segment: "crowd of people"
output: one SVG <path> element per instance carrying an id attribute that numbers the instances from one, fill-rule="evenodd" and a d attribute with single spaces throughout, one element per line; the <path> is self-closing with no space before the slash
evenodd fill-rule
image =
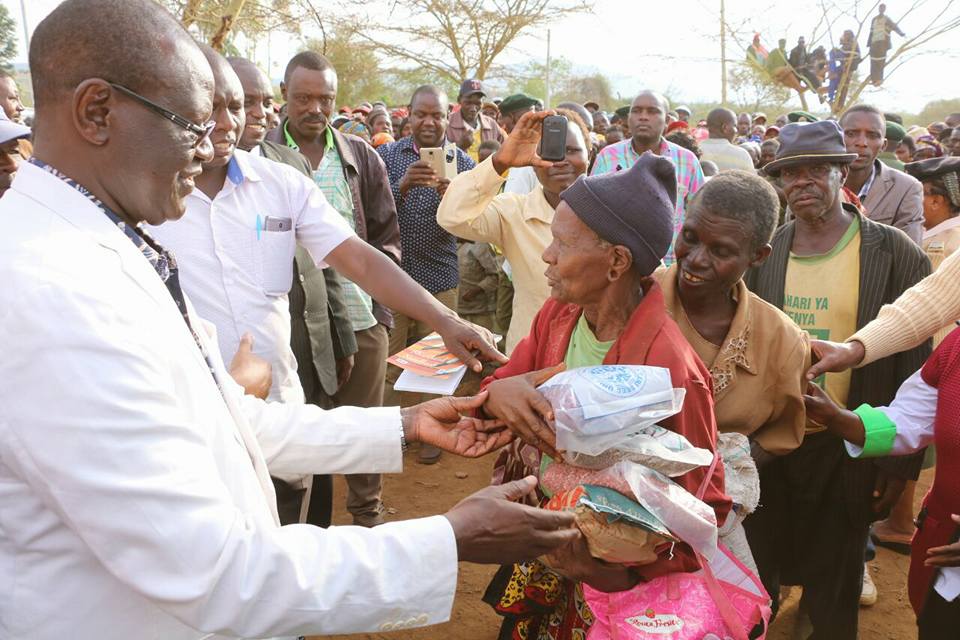
<path id="1" fill-rule="evenodd" d="M 676 484 L 708 505 L 720 541 L 769 594 L 769 611 L 730 637 L 762 637 L 778 610 L 783 585 L 802 588 L 797 637 L 855 639 L 860 608 L 879 601 L 869 568 L 878 544 L 911 555 L 909 591 L 921 640 L 955 638 L 960 624 L 960 330 L 960 113 L 907 129 L 899 115 L 856 103 L 834 120 L 798 110 L 775 118 L 720 107 L 699 115 L 649 89 L 609 114 L 597 102 L 548 104 L 522 93 L 495 99 L 479 79 L 464 80 L 454 102 L 436 85 L 420 85 L 402 108 L 375 102 L 337 108 L 338 70 L 321 54 L 306 50 L 289 59 L 278 92 L 254 62 L 201 45 L 151 0 L 65 0 L 36 28 L 29 53 L 36 122 L 26 127 L 15 78 L 0 77 L 0 216 L 8 222 L 0 241 L 0 326 L 9 346 L 0 367 L 0 632 L 3 638 L 270 637 L 399 630 L 443 622 L 451 615 L 459 560 L 500 565 L 483 598 L 502 618 L 500 639 L 582 640 L 607 612 L 592 610 L 585 593 L 630 593 L 667 576 L 699 571 L 705 559 L 681 540 L 639 566 L 596 559 L 570 513 L 543 508 L 549 497 L 536 482 L 546 464 L 560 460 L 553 408 L 537 387 L 561 370 L 608 365 L 663 367 L 683 396 L 682 409 L 659 424 L 714 456 L 715 464 L 677 474 Z M 492 486 L 464 499 L 442 516 L 386 523 L 381 474 L 399 472 L 408 445 L 424 465 L 446 455 L 491 456 Z M 468 368 L 479 394 L 437 398 L 394 390 L 400 371 L 386 359 L 435 331 Z M 731 468 L 716 467 L 722 434 L 741 434 L 750 446 L 746 465 L 758 476 L 759 505 L 748 505 Z M 544 161 L 539 152 L 546 117 L 565 117 L 563 159 Z M 353 527 L 331 527 L 333 474 L 345 474 Z M 915 481 L 935 462 L 934 482 L 917 515 Z M 441 150 L 445 171 L 424 157 L 423 150 Z"/>
<path id="2" fill-rule="evenodd" d="M 801 94 L 809 90 L 817 96 L 820 103 L 845 104 L 850 86 L 856 78 L 859 65 L 869 57 L 869 83 L 875 86 L 882 85 L 889 52 L 893 48 L 892 35 L 906 36 L 898 24 L 886 14 L 886 5 L 881 3 L 876 6 L 877 13 L 870 21 L 867 37 L 868 55 L 863 57 L 855 32 L 851 29 L 844 30 L 836 43 L 829 51 L 822 44 L 809 51 L 804 36 L 799 37 L 795 46 L 787 52 L 787 39 L 779 39 L 777 48 L 770 51 L 763 45 L 760 33 L 756 34 L 746 51 L 746 59 L 756 71 L 769 77 L 772 81 L 794 90 Z"/>

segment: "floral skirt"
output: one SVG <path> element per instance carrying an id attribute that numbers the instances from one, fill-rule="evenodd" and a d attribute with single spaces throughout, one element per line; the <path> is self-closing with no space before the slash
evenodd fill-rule
<path id="1" fill-rule="evenodd" d="M 504 619 L 498 640 L 584 640 L 594 617 L 584 598 L 582 586 L 557 574 L 537 559 L 513 565 L 505 565 L 500 568 L 487 588 L 483 599 Z M 517 440 L 501 453 L 495 465 L 493 484 L 501 484 L 539 473 L 541 454 L 538 450 Z M 538 490 L 537 499 L 541 505 L 546 499 Z"/>

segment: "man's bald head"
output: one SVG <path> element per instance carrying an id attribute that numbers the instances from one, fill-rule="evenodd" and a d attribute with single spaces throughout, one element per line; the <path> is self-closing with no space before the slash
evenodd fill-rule
<path id="1" fill-rule="evenodd" d="M 32 37 L 29 58 L 38 122 L 47 108 L 64 99 L 83 81 L 90 78 L 99 78 L 122 85 L 138 93 L 156 95 L 166 90 L 176 91 L 189 84 L 209 84 L 209 71 L 193 39 L 174 17 L 152 0 L 66 0 L 38 25 Z"/>
<path id="2" fill-rule="evenodd" d="M 715 108 L 709 112 L 707 119 L 707 127 L 710 138 L 725 139 L 732 142 L 735 137 L 737 132 L 737 116 L 732 110 L 724 108 Z"/>
<path id="3" fill-rule="evenodd" d="M 640 150 L 647 148 L 651 149 L 660 144 L 660 141 L 666 126 L 666 116 L 669 109 L 669 103 L 663 95 L 652 91 L 645 90 L 640 92 L 633 100 L 627 120 L 635 149 Z"/>
<path id="4" fill-rule="evenodd" d="M 213 73 L 215 88 L 219 88 L 222 85 L 227 85 L 235 92 L 239 94 L 243 92 L 239 77 L 225 57 L 208 45 L 204 44 L 197 44 Z"/>
<path id="5" fill-rule="evenodd" d="M 670 104 L 666 97 L 659 93 L 649 90 L 643 90 L 637 94 L 634 100 L 635 103 L 642 98 L 651 98 L 658 102 L 665 115 L 670 109 Z"/>
<path id="6" fill-rule="evenodd" d="M 272 92 L 272 85 L 266 73 L 259 68 L 256 64 L 246 58 L 231 56 L 226 59 L 239 79 L 245 93 L 250 89 L 255 89 L 266 92 Z"/>
<path id="7" fill-rule="evenodd" d="M 34 156 L 68 174 L 129 223 L 145 222 L 155 225 L 183 216 L 185 197 L 191 191 L 202 164 L 214 154 L 205 132 L 210 113 L 213 82 L 211 70 L 194 40 L 169 13 L 152 0 L 65 0 L 36 27 L 28 56 L 33 80 L 37 122 L 34 139 Z M 164 110 L 181 117 L 171 118 Z"/>

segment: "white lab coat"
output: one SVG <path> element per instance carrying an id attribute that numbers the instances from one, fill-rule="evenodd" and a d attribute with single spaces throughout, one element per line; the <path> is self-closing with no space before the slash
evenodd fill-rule
<path id="1" fill-rule="evenodd" d="M 25 163 L 0 203 L 0 336 L 4 349 L 0 362 L 0 638 L 37 640 L 192 639 L 218 636 L 251 637 L 389 630 L 437 623 L 449 619 L 457 578 L 456 544 L 449 522 L 441 516 L 368 528 L 340 527 L 324 530 L 306 525 L 278 527 L 268 473 L 394 473 L 401 470 L 399 410 L 342 408 L 325 413 L 315 407 L 267 404 L 245 395 L 226 373 L 207 324 L 193 319 L 217 371 L 220 391 L 164 284 L 133 243 L 91 202 L 59 178 Z"/>

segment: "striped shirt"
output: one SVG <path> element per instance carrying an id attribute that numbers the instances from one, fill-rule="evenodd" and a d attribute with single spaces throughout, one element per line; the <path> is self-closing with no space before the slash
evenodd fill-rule
<path id="1" fill-rule="evenodd" d="M 705 182 L 700 163 L 692 152 L 662 138 L 658 155 L 670 160 L 675 166 L 678 186 L 674 222 L 674 240 L 684 223 L 686 201 L 702 187 Z M 633 148 L 631 139 L 603 147 L 597 156 L 591 175 L 598 175 L 614 171 L 627 170 L 641 157 Z M 668 266 L 674 262 L 673 241 L 664 260 Z"/>

